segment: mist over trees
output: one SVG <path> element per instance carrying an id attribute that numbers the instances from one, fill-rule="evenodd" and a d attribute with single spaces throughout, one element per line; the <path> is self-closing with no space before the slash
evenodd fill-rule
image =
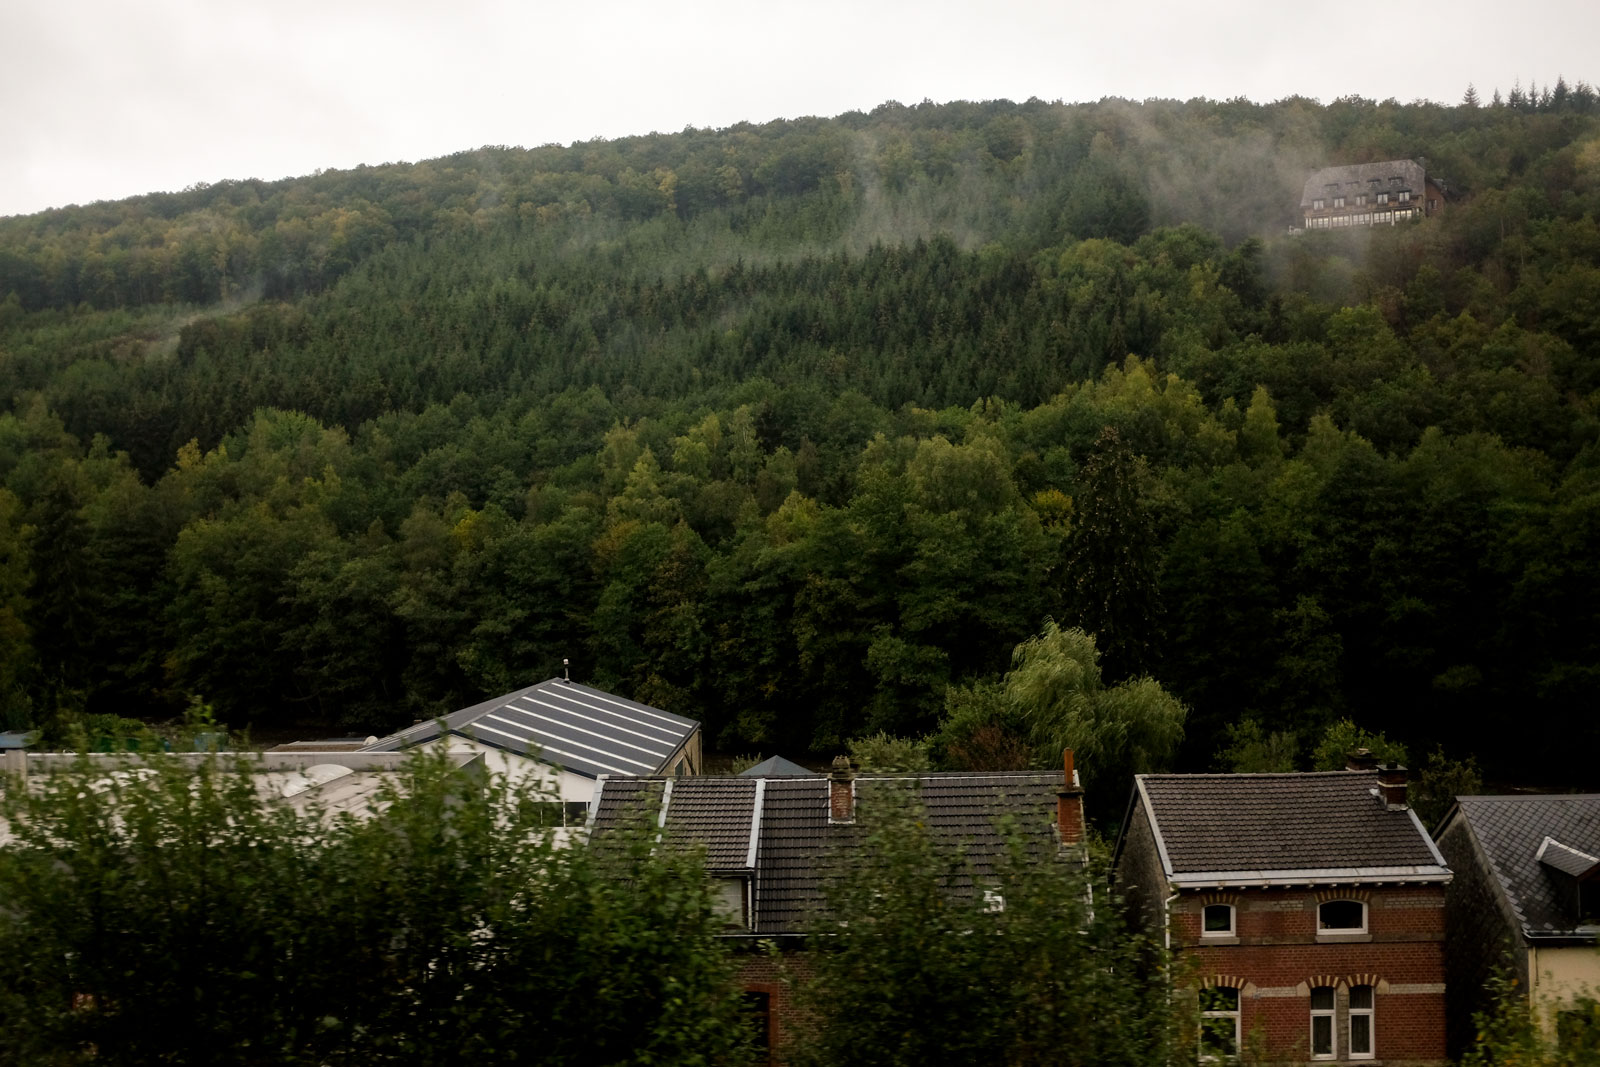
<path id="1" fill-rule="evenodd" d="M 244 180 L 0 221 L 0 725 L 57 728 L 87 716 L 169 717 L 198 695 L 228 723 L 275 731 L 384 731 L 574 667 L 576 677 L 706 721 L 712 742 L 731 751 L 823 751 L 865 734 L 927 735 L 965 698 L 996 684 L 1046 618 L 1095 633 L 1109 684 L 1147 674 L 1189 709 L 1177 763 L 1204 768 L 1241 723 L 1302 753 L 1346 717 L 1420 751 L 1479 757 L 1486 775 L 1576 776 L 1600 739 L 1591 710 L 1600 680 L 1600 365 L 1600 126 L 1593 90 L 1561 81 L 1496 104 L 1334 100 L 935 104 L 529 150 L 497 148 L 277 182 Z M 1444 214 L 1407 227 L 1288 235 L 1306 173 L 1321 165 L 1419 156 L 1451 193 Z"/>

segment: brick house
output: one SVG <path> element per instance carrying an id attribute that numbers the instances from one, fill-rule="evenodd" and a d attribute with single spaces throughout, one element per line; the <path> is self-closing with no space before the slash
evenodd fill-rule
<path id="1" fill-rule="evenodd" d="M 1329 167 L 1314 172 L 1305 183 L 1300 207 L 1306 229 L 1337 229 L 1396 224 L 1435 215 L 1444 207 L 1444 190 L 1440 180 L 1428 178 L 1422 163 L 1414 160 L 1392 160 L 1370 163 Z"/>
<path id="2" fill-rule="evenodd" d="M 1445 1063 L 1444 891 L 1451 873 L 1407 803 L 1404 768 L 1368 766 L 1340 773 L 1138 775 L 1113 858 L 1113 884 L 1137 921 L 1154 931 L 1165 930 L 1178 973 L 1197 999 L 1201 1059 L 1226 1062 L 1251 1048 L 1273 1063 L 1376 1062 L 1389 1066 Z"/>
<path id="3" fill-rule="evenodd" d="M 871 824 L 875 804 L 908 787 L 915 790 L 934 838 L 960 848 L 980 878 L 999 860 L 1007 842 L 997 823 L 1011 819 L 1043 856 L 1083 842 L 1082 791 L 1068 751 L 1063 773 L 963 773 L 859 774 L 841 757 L 830 774 L 617 778 L 602 777 L 597 785 L 589 826 L 597 844 L 608 831 L 634 824 L 646 813 L 665 833 L 664 840 L 704 848 L 707 875 L 715 882 L 728 927 L 725 935 L 742 953 L 739 978 L 766 1049 L 776 1050 L 796 1015 L 783 978 L 805 973 L 804 946 L 809 918 L 822 903 L 828 862 L 848 862 Z"/>
<path id="4" fill-rule="evenodd" d="M 1600 795 L 1460 796 L 1439 827 L 1438 842 L 1455 875 L 1446 893 L 1446 967 L 1453 994 L 1448 1011 L 1449 1046 L 1458 1055 L 1474 1037 L 1473 1013 L 1491 1007 L 1487 982 L 1497 972 L 1514 978 L 1529 997 L 1538 1023 L 1547 1038 L 1566 1039 L 1563 1014 L 1575 997 L 1600 995 L 1600 802 Z"/>

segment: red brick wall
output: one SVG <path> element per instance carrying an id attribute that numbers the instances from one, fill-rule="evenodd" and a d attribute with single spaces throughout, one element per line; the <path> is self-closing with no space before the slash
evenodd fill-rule
<path id="1" fill-rule="evenodd" d="M 782 1064 L 781 1047 L 800 1018 L 792 996 L 792 985 L 808 976 L 807 962 L 803 952 L 785 951 L 775 956 L 758 951 L 742 958 L 739 964 L 737 978 L 740 988 L 748 992 L 761 992 L 769 995 L 768 1047 L 773 1053 L 772 1064 Z"/>
<path id="2" fill-rule="evenodd" d="M 1349 985 L 1375 985 L 1375 1058 L 1387 1065 L 1445 1062 L 1445 1037 L 1443 937 L 1444 929 L 1443 889 L 1434 885 L 1340 890 L 1250 890 L 1184 895 L 1172 905 L 1174 947 L 1179 950 L 1179 965 L 1198 982 L 1240 987 L 1241 1029 L 1247 1040 L 1254 1030 L 1264 1039 L 1270 1059 L 1304 1061 L 1309 1058 L 1310 987 L 1331 985 L 1340 987 L 1340 1012 L 1337 1022 L 1339 1061 L 1346 1058 L 1345 996 Z M 1353 898 L 1367 901 L 1367 933 L 1357 941 L 1319 942 L 1316 925 L 1318 901 Z M 1202 908 L 1208 903 L 1232 903 L 1235 908 L 1235 937 L 1221 939 L 1200 938 Z"/>

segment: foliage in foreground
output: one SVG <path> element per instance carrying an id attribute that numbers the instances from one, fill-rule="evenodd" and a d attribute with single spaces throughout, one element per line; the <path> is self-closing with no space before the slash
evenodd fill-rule
<path id="1" fill-rule="evenodd" d="M 159 755 L 111 774 L 86 762 L 24 790 L 7 781 L 0 811 L 15 838 L 0 856 L 0 1016 L 0 1060 L 10 1064 L 429 1064 L 538 1062 L 549 1064 L 737 1063 L 744 1032 L 699 865 L 650 852 L 648 840 L 599 861 L 585 849 L 560 849 L 542 830 L 541 800 L 497 780 L 477 781 L 427 757 L 408 765 L 405 785 L 374 798 L 382 816 L 369 820 L 296 812 L 261 794 L 244 765 L 218 757 L 196 770 Z"/>
<path id="2" fill-rule="evenodd" d="M 790 1051 L 797 1064 L 962 1065 L 1143 1065 L 1166 1062 L 1172 1028 L 1166 987 L 1158 978 L 1159 955 L 1153 946 L 1123 930 L 1104 894 L 1091 905 L 1088 876 L 1070 860 L 1030 855 L 1020 836 L 1011 837 L 1008 853 L 987 878 L 932 836 L 909 795 L 899 810 L 882 819 L 829 890 L 827 916 L 818 919 L 811 956 L 812 979 L 802 987 L 802 1001 L 811 1021 Z"/>
<path id="3" fill-rule="evenodd" d="M 1476 1039 L 1461 1060 L 1462 1067 L 1600 1067 L 1600 1002 L 1589 996 L 1580 997 L 1557 1013 L 1555 1041 L 1547 1040 L 1515 980 L 1498 979 L 1490 986 L 1496 997 L 1493 1009 L 1475 1017 Z"/>

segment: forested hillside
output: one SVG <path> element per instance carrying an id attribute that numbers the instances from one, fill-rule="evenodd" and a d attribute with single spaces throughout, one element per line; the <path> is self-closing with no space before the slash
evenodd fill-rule
<path id="1" fill-rule="evenodd" d="M 1492 107 L 1312 100 L 886 105 L 866 113 L 536 149 L 497 148 L 278 182 L 241 181 L 0 221 L 0 726 L 55 725 L 92 713 L 160 719 L 198 696 L 236 727 L 384 731 L 559 672 L 707 721 L 709 741 L 729 751 L 825 752 L 864 732 L 926 733 L 938 724 L 949 688 L 992 680 L 1047 617 L 1097 633 L 1109 681 L 1149 673 L 1191 707 L 1182 763 L 1208 768 L 1230 723 L 1312 739 L 1342 716 L 1422 749 L 1477 756 L 1489 773 L 1568 781 L 1587 772 L 1600 735 L 1600 108 L 1589 86 L 1560 83 Z M 1307 173 L 1320 165 L 1421 157 L 1452 197 L 1443 215 L 1394 229 L 1289 234 Z"/>

